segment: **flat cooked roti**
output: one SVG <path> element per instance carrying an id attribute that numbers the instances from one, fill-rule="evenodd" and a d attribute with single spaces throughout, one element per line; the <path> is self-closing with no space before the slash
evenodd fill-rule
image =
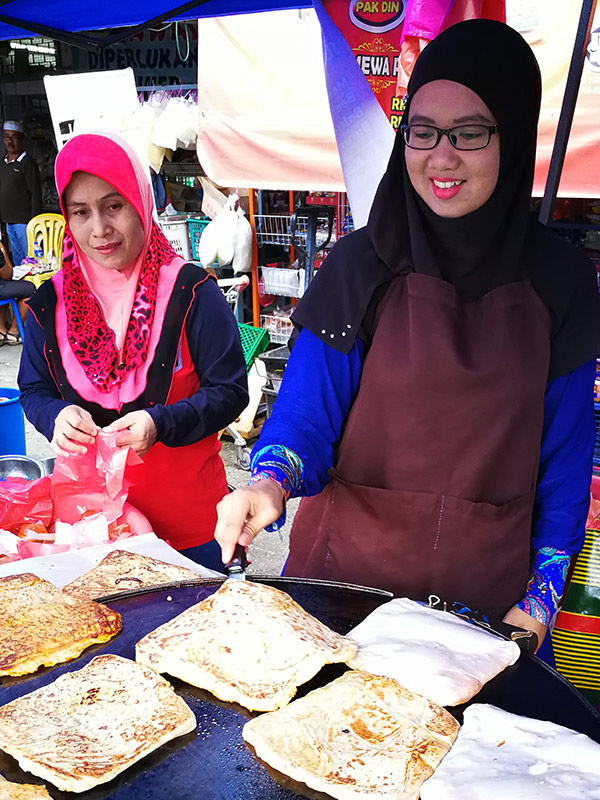
<path id="1" fill-rule="evenodd" d="M 60 790 L 77 792 L 86 791 L 115 777 L 131 765 L 170 740 L 195 729 L 195 716 L 183 700 L 177 696 L 169 683 L 151 670 L 128 659 L 109 654 L 96 657 L 81 670 L 61 675 L 55 682 L 0 707 L 0 748 L 17 760 L 20 767 L 53 784 Z"/>
<path id="2" fill-rule="evenodd" d="M 251 710 L 270 711 L 286 705 L 294 695 L 297 687 L 311 678 L 327 663 L 344 662 L 356 653 L 356 645 L 333 631 L 306 612 L 287 594 L 274 588 L 247 581 L 228 580 L 211 596 L 145 636 L 136 646 L 136 660 L 160 672 L 175 676 L 194 686 L 210 691 L 221 700 L 238 703 Z"/>
<path id="3" fill-rule="evenodd" d="M 114 550 L 109 553 L 94 567 L 73 581 L 63 587 L 62 591 L 72 596 L 85 599 L 92 599 L 122 592 L 131 589 L 152 587 L 179 581 L 196 580 L 202 576 L 192 570 L 169 564 L 154 558 L 120 550 Z"/>
<path id="4" fill-rule="evenodd" d="M 41 666 L 52 666 L 75 658 L 90 645 L 108 641 L 122 629 L 121 616 L 106 606 L 91 601 L 72 598 L 65 594 L 48 582 L 32 574 L 26 573 L 0 578 L 0 676 L 19 676 L 34 672 Z"/>
<path id="5" fill-rule="evenodd" d="M 584 735 L 553 723 L 515 715 L 490 705 L 473 704 L 464 711 L 464 722 L 455 745 L 438 770 L 423 786 L 421 792 L 421 800 L 535 800 L 600 800 L 600 745 Z"/>
<path id="6" fill-rule="evenodd" d="M 421 783 L 432 774 L 452 745 L 458 733 L 458 723 L 446 710 L 403 688 L 394 680 L 357 671 L 350 671 L 328 685 L 315 690 L 281 710 L 256 717 L 245 724 L 242 735 L 259 757 L 281 773 L 340 800 L 417 800 Z"/>
<path id="7" fill-rule="evenodd" d="M 358 644 L 358 654 L 347 663 L 353 668 L 393 678 L 412 691 L 423 695 L 439 705 L 450 706 L 462 704 L 478 693 L 484 684 L 518 659 L 521 650 L 515 642 L 507 641 L 449 613 L 427 607 L 406 598 L 392 600 L 380 606 L 347 635 Z"/>
<path id="8" fill-rule="evenodd" d="M 21 784 L 10 782 L 0 776 L 0 800 L 51 800 L 51 797 L 44 786 L 29 784 Z"/>

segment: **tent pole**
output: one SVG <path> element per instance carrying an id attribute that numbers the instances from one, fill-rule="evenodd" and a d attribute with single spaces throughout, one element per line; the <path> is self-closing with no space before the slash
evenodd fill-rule
<path id="1" fill-rule="evenodd" d="M 252 308 L 252 324 L 256 327 L 260 327 L 260 309 L 258 295 L 258 254 L 255 227 L 256 201 L 255 190 L 251 188 L 249 191 L 249 219 L 252 229 L 252 255 L 251 278 Z"/>
<path id="2" fill-rule="evenodd" d="M 597 0 L 583 0 L 579 22 L 556 133 L 544 194 L 540 208 L 539 219 L 545 226 L 549 224 L 554 204 L 557 194 L 575 109 L 587 48 L 590 38 L 590 34 L 596 8 Z"/>

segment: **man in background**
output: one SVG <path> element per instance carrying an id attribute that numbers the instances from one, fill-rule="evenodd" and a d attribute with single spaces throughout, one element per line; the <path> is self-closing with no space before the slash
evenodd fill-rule
<path id="1" fill-rule="evenodd" d="M 8 120 L 3 123 L 3 138 L 6 154 L 0 165 L 0 220 L 5 223 L 12 253 L 12 261 L 14 265 L 20 264 L 27 254 L 27 245 L 26 226 L 31 218 L 41 213 L 42 206 L 40 176 L 37 165 L 34 160 L 25 150 L 23 129 L 20 123 Z"/>

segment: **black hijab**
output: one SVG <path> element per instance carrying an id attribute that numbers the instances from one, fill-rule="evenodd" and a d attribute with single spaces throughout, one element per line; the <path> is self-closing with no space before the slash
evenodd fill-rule
<path id="1" fill-rule="evenodd" d="M 532 51 L 520 34 L 505 24 L 489 20 L 470 20 L 450 27 L 427 45 L 417 60 L 408 87 L 408 100 L 403 119 L 410 122 L 410 100 L 423 85 L 441 79 L 457 82 L 476 92 L 493 114 L 500 130 L 500 163 L 497 184 L 490 198 L 478 209 L 459 218 L 441 218 L 418 197 L 407 175 L 403 135 L 398 133 L 388 166 L 377 190 L 366 227 L 338 241 L 292 316 L 296 325 L 306 327 L 332 347 L 348 353 L 358 333 L 368 340 L 365 323 L 373 314 L 373 307 L 394 277 L 414 270 L 451 282 L 465 301 L 475 300 L 495 288 L 527 276 L 550 311 L 552 331 L 551 378 L 569 371 L 597 355 L 599 338 L 600 316 L 594 268 L 584 254 L 544 229 L 529 213 L 534 171 L 537 127 L 541 96 L 540 72 Z"/>

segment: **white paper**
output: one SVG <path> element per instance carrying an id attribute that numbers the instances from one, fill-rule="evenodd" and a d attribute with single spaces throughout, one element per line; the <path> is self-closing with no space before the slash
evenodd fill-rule
<path id="1" fill-rule="evenodd" d="M 17 265 L 13 265 L 13 280 L 20 280 L 31 271 L 32 266 L 33 265 L 25 262 Z"/>
<path id="2" fill-rule="evenodd" d="M 206 568 L 185 557 L 153 533 L 149 533 L 106 544 L 92 546 L 51 556 L 29 558 L 0 565 L 0 577 L 24 573 L 31 573 L 49 581 L 57 587 L 61 588 L 98 564 L 109 551 L 121 550 L 155 558 L 170 564 L 187 568 L 198 573 L 199 577 L 225 577 L 220 573 Z"/>

